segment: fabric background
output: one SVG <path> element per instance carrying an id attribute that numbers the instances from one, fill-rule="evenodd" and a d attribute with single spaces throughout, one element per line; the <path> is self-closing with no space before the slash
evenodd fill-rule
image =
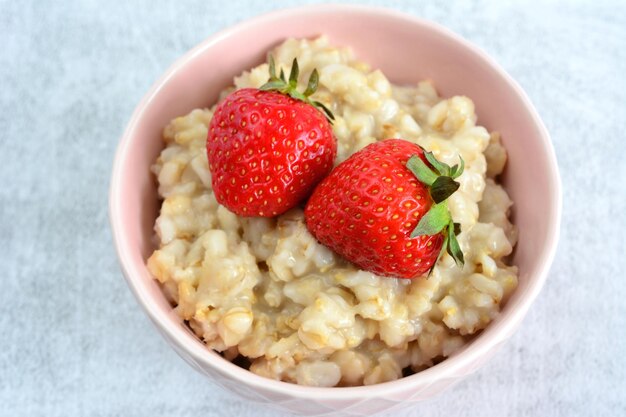
<path id="1" fill-rule="evenodd" d="M 107 210 L 109 178 L 116 144 L 136 104 L 154 81 L 176 58 L 211 34 L 234 23 L 273 9 L 310 2 L 253 0 L 239 1 L 0 1 L 0 269 L 0 416 L 275 416 L 221 390 L 186 365 L 162 339 L 139 308 L 123 280 L 112 245 Z M 622 0 L 577 2 L 453 1 L 369 1 L 439 22 L 470 40 L 493 56 L 526 89 L 552 135 L 564 184 L 564 214 L 560 244 L 547 284 L 517 333 L 486 366 L 438 398 L 393 416 L 626 416 L 626 244 L 625 136 L 626 128 L 626 4 Z"/>

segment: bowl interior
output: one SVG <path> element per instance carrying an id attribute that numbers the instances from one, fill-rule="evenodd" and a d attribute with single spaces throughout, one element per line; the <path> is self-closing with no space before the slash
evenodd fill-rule
<path id="1" fill-rule="evenodd" d="M 174 65 L 137 108 L 118 150 L 111 191 L 112 205 L 111 217 L 122 264 L 140 302 L 154 304 L 161 314 L 180 325 L 180 319 L 174 314 L 144 264 L 154 248 L 153 226 L 158 210 L 156 186 L 150 167 L 162 148 L 161 131 L 172 118 L 188 113 L 194 108 L 212 106 L 222 89 L 232 83 L 233 76 L 262 62 L 268 50 L 289 37 L 314 37 L 324 34 L 336 45 L 350 46 L 358 58 L 383 71 L 392 82 L 402 84 L 415 83 L 426 78 L 432 79 L 441 96 L 466 95 L 474 101 L 479 123 L 488 129 L 500 131 L 509 156 L 503 182 L 514 203 L 514 221 L 519 229 L 519 241 L 512 261 L 520 268 L 519 286 L 498 320 L 505 320 L 509 312 L 520 311 L 519 320 L 538 291 L 545 276 L 557 233 L 560 199 L 555 161 L 545 130 L 522 92 L 483 55 L 450 33 L 430 23 L 377 9 L 339 8 L 327 7 L 275 13 L 232 28 L 205 41 Z M 487 336 L 498 323 L 493 323 L 477 340 Z"/>

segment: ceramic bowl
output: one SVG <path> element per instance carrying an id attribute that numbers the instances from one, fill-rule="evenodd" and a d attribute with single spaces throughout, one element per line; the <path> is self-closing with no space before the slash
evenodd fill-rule
<path id="1" fill-rule="evenodd" d="M 548 133 L 529 99 L 516 82 L 486 54 L 459 36 L 434 23 L 385 9 L 354 6 L 313 6 L 275 12 L 246 21 L 212 36 L 180 58 L 151 88 L 136 108 L 122 137 L 115 158 L 110 190 L 110 217 L 115 244 L 124 275 L 139 304 L 172 347 L 193 367 L 216 383 L 252 401 L 302 415 L 367 415 L 403 407 L 434 396 L 477 369 L 509 338 L 521 322 L 546 280 L 558 240 L 561 206 L 561 190 L 556 160 Z M 231 83 L 233 76 L 262 62 L 268 51 L 288 37 L 314 37 L 327 34 L 333 44 L 350 46 L 358 58 L 382 70 L 393 83 L 403 84 L 431 78 L 442 96 L 465 95 L 474 100 L 479 122 L 489 130 L 499 131 L 510 158 L 502 181 L 514 203 L 513 220 L 519 229 L 519 240 L 512 261 L 519 267 L 519 286 L 504 307 L 500 316 L 463 348 L 436 366 L 399 380 L 371 386 L 343 388 L 313 388 L 266 379 L 230 363 L 203 345 L 174 312 L 145 266 L 146 260 L 153 250 L 153 228 L 159 205 L 156 186 L 150 167 L 162 148 L 161 133 L 168 121 L 193 109 L 213 105 L 220 91 Z"/>

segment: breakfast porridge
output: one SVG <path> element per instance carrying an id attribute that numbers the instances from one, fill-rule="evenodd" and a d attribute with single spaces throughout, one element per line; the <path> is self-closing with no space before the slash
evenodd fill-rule
<path id="1" fill-rule="evenodd" d="M 517 267 L 506 264 L 516 242 L 516 230 L 507 216 L 512 202 L 496 180 L 506 164 L 506 153 L 498 134 L 477 125 L 473 102 L 467 97 L 440 98 L 430 80 L 411 86 L 393 86 L 383 73 L 355 59 L 350 49 L 333 47 L 324 36 L 314 40 L 288 40 L 271 52 L 277 65 L 288 70 L 296 57 L 303 75 L 319 70 L 319 87 L 312 97 L 326 105 L 336 116 L 332 127 L 337 143 L 336 165 L 369 144 L 389 138 L 402 138 L 431 151 L 440 161 L 452 165 L 462 157 L 465 163 L 458 191 L 447 199 L 452 219 L 461 226 L 458 241 L 466 261 L 461 267 L 445 252 L 427 278 L 399 279 L 379 276 L 358 268 L 318 242 L 306 227 L 302 205 L 275 217 L 239 217 L 218 203 L 214 194 L 206 153 L 207 130 L 216 108 L 195 110 L 170 122 L 162 133 L 166 146 L 153 166 L 163 203 L 155 227 L 160 246 L 147 261 L 149 268 L 180 315 L 206 345 L 253 372 L 269 378 L 310 386 L 350 386 L 382 383 L 430 367 L 456 351 L 497 316 L 501 306 L 517 285 Z M 234 78 L 234 85 L 223 93 L 221 99 L 236 89 L 261 86 L 269 79 L 267 62 Z"/>

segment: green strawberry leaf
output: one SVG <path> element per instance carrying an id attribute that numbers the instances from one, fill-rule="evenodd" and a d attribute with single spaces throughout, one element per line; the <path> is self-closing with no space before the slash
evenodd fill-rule
<path id="1" fill-rule="evenodd" d="M 453 178 L 457 178 L 463 173 L 465 164 L 463 159 L 459 154 L 460 161 L 460 165 L 455 165 L 451 168 L 450 172 L 450 176 Z"/>
<path id="2" fill-rule="evenodd" d="M 303 101 L 306 101 L 306 97 L 301 93 L 296 90 L 289 90 L 287 93 L 289 96 L 295 99 Z"/>
<path id="3" fill-rule="evenodd" d="M 423 183 L 430 186 L 434 183 L 438 176 L 425 164 L 419 156 L 413 154 L 406 163 L 406 167 Z"/>
<path id="4" fill-rule="evenodd" d="M 431 164 L 437 173 L 441 176 L 449 176 L 450 174 L 450 167 L 446 164 L 437 160 L 435 157 L 433 153 L 428 151 L 429 152 L 424 152 L 424 154 L 429 163 Z"/>
<path id="5" fill-rule="evenodd" d="M 330 123 L 332 124 L 335 119 L 334 114 L 322 103 L 318 101 L 312 101 L 313 104 L 317 107 L 321 109 L 325 114 Z"/>
<path id="6" fill-rule="evenodd" d="M 464 262 L 464 256 L 456 237 L 456 224 L 451 221 L 448 227 L 447 236 L 448 237 L 447 246 L 442 246 L 447 249 L 447 251 L 453 258 L 458 266 L 463 266 Z"/>
<path id="7" fill-rule="evenodd" d="M 296 89 L 297 85 L 299 74 L 299 66 L 296 58 L 295 57 L 292 63 L 292 66 L 289 78 L 289 85 L 292 89 Z"/>
<path id="8" fill-rule="evenodd" d="M 284 82 L 278 79 L 276 80 L 271 80 L 259 88 L 259 89 L 264 91 L 277 90 L 281 90 L 284 86 Z"/>
<path id="9" fill-rule="evenodd" d="M 411 234 L 411 238 L 424 235 L 428 235 L 429 236 L 434 235 L 442 231 L 451 221 L 450 215 L 447 206 L 446 201 L 438 204 L 433 204 L 427 213 L 421 218 L 416 227 Z"/>
<path id="10" fill-rule="evenodd" d="M 269 58 L 269 67 L 270 81 L 278 79 L 276 76 L 275 63 L 275 62 L 272 55 L 270 55 Z"/>
<path id="11" fill-rule="evenodd" d="M 431 186 L 430 190 L 430 194 L 433 199 L 435 203 L 441 203 L 449 197 L 459 188 L 460 184 L 448 176 L 438 176 Z"/>
<path id="12" fill-rule="evenodd" d="M 304 94 L 305 97 L 309 97 L 311 95 L 316 91 L 318 86 L 319 76 L 317 69 L 314 69 L 309 79 L 307 87 L 303 94 Z"/>

